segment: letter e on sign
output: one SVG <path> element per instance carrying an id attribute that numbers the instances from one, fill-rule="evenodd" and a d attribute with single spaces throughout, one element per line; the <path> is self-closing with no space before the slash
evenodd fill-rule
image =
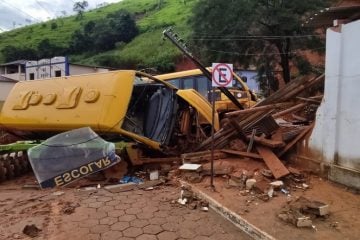
<path id="1" fill-rule="evenodd" d="M 213 63 L 212 66 L 212 86 L 215 87 L 232 87 L 233 81 L 233 66 L 232 64 L 218 63 Z"/>

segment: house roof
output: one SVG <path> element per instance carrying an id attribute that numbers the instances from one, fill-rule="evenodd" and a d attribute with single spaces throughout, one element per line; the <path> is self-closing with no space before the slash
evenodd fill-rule
<path id="1" fill-rule="evenodd" d="M 25 65 L 28 60 L 17 60 L 15 61 L 14 61 L 6 63 L 0 64 L 0 66 L 4 66 L 15 65 Z"/>
<path id="2" fill-rule="evenodd" d="M 0 75 L 0 82 L 15 82 L 13 83 L 19 82 L 17 80 L 13 79 Z"/>
<path id="3" fill-rule="evenodd" d="M 354 21 L 358 19 L 360 19 L 360 5 L 352 5 L 354 6 L 350 6 L 332 7 L 323 9 L 313 14 L 303 22 L 303 27 L 312 27 L 316 28 L 321 27 L 328 27 L 333 26 L 333 21 L 336 20 L 345 20 L 348 22 Z"/>

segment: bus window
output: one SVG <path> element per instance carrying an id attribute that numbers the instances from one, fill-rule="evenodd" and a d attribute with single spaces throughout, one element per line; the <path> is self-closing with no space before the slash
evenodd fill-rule
<path id="1" fill-rule="evenodd" d="M 210 90 L 209 87 L 209 83 L 208 79 L 204 76 L 199 76 L 196 78 L 197 88 L 196 90 L 207 99 L 209 99 L 208 92 Z"/>
<path id="2" fill-rule="evenodd" d="M 180 84 L 180 80 L 182 79 L 175 79 L 168 81 L 168 82 L 178 88 L 181 88 Z"/>
<path id="3" fill-rule="evenodd" d="M 183 87 L 184 85 L 183 89 L 194 89 L 194 78 L 190 77 L 191 78 L 183 78 Z"/>

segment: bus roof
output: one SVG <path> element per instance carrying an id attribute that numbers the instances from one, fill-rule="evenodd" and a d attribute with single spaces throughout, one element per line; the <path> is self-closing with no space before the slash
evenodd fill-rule
<path id="1" fill-rule="evenodd" d="M 156 75 L 155 77 L 161 80 L 165 81 L 177 78 L 179 78 L 191 76 L 203 75 L 202 71 L 199 69 L 192 69 L 194 70 L 190 70 L 175 72 L 166 74 Z M 233 71 L 234 76 L 234 80 L 235 78 L 242 86 L 245 91 L 249 91 L 249 89 L 246 83 L 234 72 Z M 212 69 L 211 67 L 207 67 L 207 70 L 212 71 Z"/>

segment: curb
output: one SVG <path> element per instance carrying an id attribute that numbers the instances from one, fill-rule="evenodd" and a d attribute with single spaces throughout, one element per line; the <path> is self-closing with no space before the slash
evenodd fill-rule
<path id="1" fill-rule="evenodd" d="M 196 187 L 184 181 L 180 180 L 180 183 L 185 186 L 190 187 L 192 192 L 198 197 L 209 202 L 209 204 L 210 208 L 232 223 L 241 230 L 247 234 L 251 237 L 256 240 L 275 240 L 277 239 L 263 231 L 252 224 L 234 212 L 224 206 L 217 201 L 212 198 L 208 195 L 200 190 Z"/>

